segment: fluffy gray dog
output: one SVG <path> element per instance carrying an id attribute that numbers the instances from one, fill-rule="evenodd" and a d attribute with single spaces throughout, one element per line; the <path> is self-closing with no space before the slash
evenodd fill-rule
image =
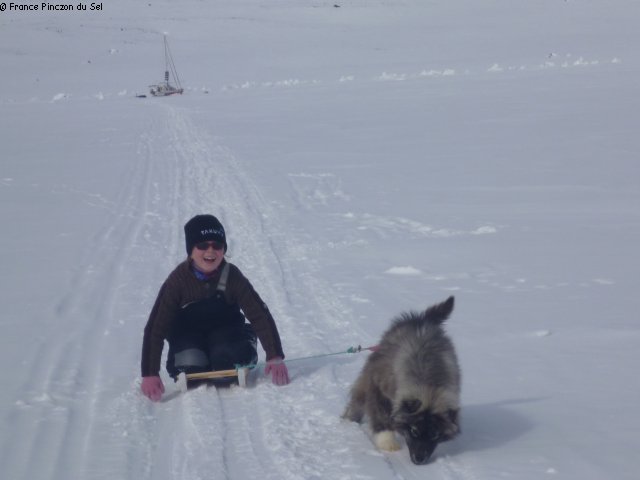
<path id="1" fill-rule="evenodd" d="M 350 393 L 350 400 L 342 417 L 360 423 L 366 414 L 374 435 L 374 441 L 378 449 L 392 451 L 402 448 L 395 436 L 396 431 L 405 438 L 413 464 L 423 464 L 428 462 L 438 443 L 453 439 L 459 432 L 459 405 L 461 374 L 453 344 L 441 326 L 454 308 L 454 297 L 450 296 L 445 302 L 432 306 L 422 313 L 411 312 L 400 315 L 383 335 L 378 347 L 368 358 Z"/>

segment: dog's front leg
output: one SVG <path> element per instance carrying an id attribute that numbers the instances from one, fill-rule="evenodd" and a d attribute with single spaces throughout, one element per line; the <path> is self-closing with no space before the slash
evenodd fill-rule
<path id="1" fill-rule="evenodd" d="M 401 445 L 397 440 L 393 427 L 391 418 L 392 404 L 391 400 L 384 396 L 378 388 L 372 388 L 371 393 L 367 396 L 366 405 L 367 414 L 371 423 L 371 427 L 374 435 L 374 443 L 379 449 L 387 451 L 396 451 L 401 449 Z"/>

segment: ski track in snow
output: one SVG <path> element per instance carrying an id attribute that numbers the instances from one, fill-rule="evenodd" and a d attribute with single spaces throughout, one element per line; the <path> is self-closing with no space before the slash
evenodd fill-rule
<path id="1" fill-rule="evenodd" d="M 80 478 L 79 472 L 84 470 L 95 420 L 102 406 L 100 388 L 103 381 L 99 359 L 104 357 L 110 328 L 114 320 L 113 307 L 123 269 L 134 248 L 134 242 L 140 231 L 141 224 L 137 218 L 129 213 L 143 211 L 148 197 L 149 185 L 149 162 L 133 163 L 131 171 L 123 185 L 112 212 L 106 216 L 103 228 L 88 240 L 81 264 L 87 266 L 86 270 L 77 273 L 69 293 L 53 307 L 48 316 L 67 334 L 60 337 L 63 343 L 51 342 L 44 337 L 36 347 L 39 352 L 24 376 L 24 388 L 25 398 L 16 405 L 16 411 L 10 422 L 15 433 L 13 440 L 3 448 L 3 464 L 9 465 L 8 471 L 15 472 L 15 478 Z M 67 472 L 69 466 L 77 468 L 78 472 Z"/>

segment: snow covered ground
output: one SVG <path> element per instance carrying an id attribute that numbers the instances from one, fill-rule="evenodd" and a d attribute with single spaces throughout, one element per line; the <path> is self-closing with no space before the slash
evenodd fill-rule
<path id="1" fill-rule="evenodd" d="M 637 479 L 639 364 L 638 248 L 640 244 L 640 96 L 640 3 L 635 1 L 555 0 L 341 0 L 107 1 L 94 11 L 53 11 L 0 10 L 0 305 L 2 388 L 0 392 L 0 477 L 4 479 L 413 479 Z M 154 405 L 139 393 L 139 360 L 143 326 L 161 282 L 184 256 L 183 223 L 193 215 L 206 212 L 219 216 L 230 234 L 230 259 L 248 275 L 277 318 L 293 383 L 280 389 L 259 375 L 248 389 L 199 389 L 179 397 L 167 377 L 166 401 Z M 349 389 L 367 354 L 298 359 L 375 343 L 393 315 L 440 301 L 455 294 L 457 307 L 447 327 L 457 346 L 463 372 L 462 436 L 438 448 L 430 466 L 413 466 L 406 450 L 386 455 L 375 450 L 365 428 L 339 420 Z M 163 75 L 162 32 L 167 33 L 186 94 L 168 98 L 135 98 Z"/>

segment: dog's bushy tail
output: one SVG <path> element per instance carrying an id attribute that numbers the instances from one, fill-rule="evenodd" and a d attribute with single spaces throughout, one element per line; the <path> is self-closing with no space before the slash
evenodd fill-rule
<path id="1" fill-rule="evenodd" d="M 428 323 L 436 325 L 440 325 L 444 323 L 448 318 L 453 310 L 454 306 L 454 296 L 450 296 L 448 299 L 441 303 L 432 306 L 427 309 L 424 313 L 424 318 Z"/>

